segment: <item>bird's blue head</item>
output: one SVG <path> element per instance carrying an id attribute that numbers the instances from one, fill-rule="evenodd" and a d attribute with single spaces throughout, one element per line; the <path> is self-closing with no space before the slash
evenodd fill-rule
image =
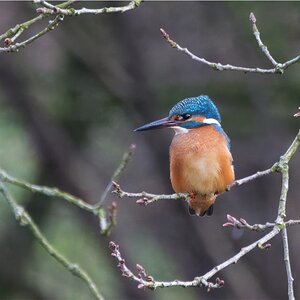
<path id="1" fill-rule="evenodd" d="M 216 126 L 221 127 L 221 118 L 217 108 L 210 98 L 206 95 L 202 95 L 197 97 L 187 98 L 177 103 L 170 111 L 168 117 L 157 121 L 152 122 L 135 129 L 135 131 L 143 131 L 148 130 L 168 127 L 175 128 L 189 129 L 198 128 L 198 127 L 212 124 Z"/>

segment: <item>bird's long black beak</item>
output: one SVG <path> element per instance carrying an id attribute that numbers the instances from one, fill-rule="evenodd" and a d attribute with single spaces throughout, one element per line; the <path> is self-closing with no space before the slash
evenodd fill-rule
<path id="1" fill-rule="evenodd" d="M 167 117 L 162 119 L 161 119 L 144 125 L 135 129 L 134 131 L 144 131 L 148 130 L 159 129 L 169 127 L 176 126 L 176 121 L 172 120 L 171 120 Z"/>

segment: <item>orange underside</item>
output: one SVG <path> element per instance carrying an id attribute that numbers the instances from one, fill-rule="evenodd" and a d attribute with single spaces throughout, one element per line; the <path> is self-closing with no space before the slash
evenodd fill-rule
<path id="1" fill-rule="evenodd" d="M 234 180 L 234 172 L 232 164 L 232 157 L 230 152 L 227 147 L 227 143 L 225 137 L 217 131 L 212 125 L 209 125 L 189 130 L 189 132 L 175 135 L 170 148 L 170 175 L 173 188 L 176 192 L 184 192 L 195 193 L 195 197 L 190 200 L 190 206 L 198 214 L 203 214 L 215 201 L 217 194 L 223 193 Z"/>

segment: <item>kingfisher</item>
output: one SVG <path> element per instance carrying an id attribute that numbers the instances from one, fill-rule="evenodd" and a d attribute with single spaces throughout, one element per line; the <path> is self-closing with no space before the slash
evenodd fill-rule
<path id="1" fill-rule="evenodd" d="M 165 128 L 174 128 L 175 134 L 169 149 L 170 165 L 170 176 L 172 187 L 176 193 L 189 193 L 189 210 L 190 214 L 199 216 L 212 215 L 215 201 L 218 196 L 228 190 L 235 179 L 232 156 L 230 150 L 230 140 L 224 131 L 221 126 L 221 118 L 218 109 L 211 99 L 206 95 L 202 95 L 195 97 L 187 98 L 180 101 L 171 108 L 167 117 L 147 124 L 135 129 L 135 131 L 142 131 Z"/>

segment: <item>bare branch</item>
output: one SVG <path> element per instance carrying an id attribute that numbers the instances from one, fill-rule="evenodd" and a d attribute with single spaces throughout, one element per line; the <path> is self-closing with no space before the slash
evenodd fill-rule
<path id="1" fill-rule="evenodd" d="M 252 231 L 261 232 L 273 227 L 277 224 L 273 222 L 274 223 L 267 222 L 264 224 L 258 224 L 250 225 L 244 218 L 240 218 L 239 220 L 232 216 L 228 214 L 227 215 L 227 222 L 222 225 L 224 227 L 234 227 L 238 229 L 244 229 L 244 228 L 248 229 Z M 285 222 L 284 223 L 284 224 L 286 227 L 296 225 L 300 225 L 300 220 L 290 220 Z"/>
<path id="2" fill-rule="evenodd" d="M 96 15 L 99 14 L 108 13 L 125 12 L 129 10 L 131 10 L 139 6 L 142 0 L 134 0 L 132 1 L 127 5 L 120 7 L 106 7 L 98 9 L 91 9 L 85 8 L 77 9 L 71 8 L 67 9 L 63 9 L 58 6 L 55 6 L 46 1 L 40 0 L 34 0 L 35 3 L 43 5 L 44 7 L 36 9 L 38 13 L 47 14 L 62 14 L 68 16 L 78 16 L 84 14 L 92 14 Z"/>
<path id="3" fill-rule="evenodd" d="M 235 181 L 231 186 L 232 187 L 236 186 L 240 186 L 241 185 L 249 182 L 258 178 L 269 174 L 274 172 L 275 171 L 275 167 L 274 166 L 268 169 L 263 171 L 259 171 L 254 174 L 241 179 Z"/>
<path id="4" fill-rule="evenodd" d="M 118 266 L 121 270 L 122 276 L 129 278 L 138 283 L 138 288 L 143 289 L 141 288 L 146 288 L 154 290 L 154 289 L 159 288 L 179 286 L 184 287 L 192 287 L 203 286 L 207 287 L 208 291 L 214 288 L 220 288 L 224 286 L 224 281 L 217 278 L 215 283 L 207 281 L 204 277 L 198 277 L 191 281 L 184 281 L 176 280 L 168 282 L 163 282 L 154 280 L 152 276 L 148 275 L 144 268 L 138 264 L 136 266 L 137 271 L 137 275 L 132 272 L 130 268 L 127 267 L 125 260 L 122 256 L 119 249 L 119 245 L 118 245 L 111 241 L 109 244 L 109 248 L 111 249 L 112 253 L 111 255 L 117 260 Z"/>
<path id="5" fill-rule="evenodd" d="M 88 204 L 87 202 L 81 199 L 63 191 L 57 188 L 54 188 L 32 184 L 16 178 L 8 174 L 3 170 L 0 169 L 0 180 L 28 190 L 35 193 L 36 192 L 51 197 L 56 197 L 61 198 L 67 201 L 68 202 L 73 204 L 84 210 L 91 212 L 94 212 L 93 206 Z"/>
<path id="6" fill-rule="evenodd" d="M 117 204 L 114 202 L 112 202 L 112 204 L 108 206 L 107 211 L 102 208 L 98 209 L 99 225 L 101 230 L 101 234 L 107 236 L 109 236 L 113 228 L 116 226 L 117 222 L 117 217 L 116 219 L 117 213 Z"/>
<path id="7" fill-rule="evenodd" d="M 201 276 L 197 277 L 190 281 L 173 280 L 171 281 L 157 281 L 151 276 L 147 275 L 146 279 L 141 276 L 136 275 L 129 269 L 125 263 L 125 259 L 121 255 L 119 248 L 120 247 L 113 242 L 110 242 L 110 248 L 112 251 L 112 255 L 116 258 L 118 262 L 118 266 L 122 272 L 122 275 L 131 279 L 138 283 L 138 288 L 147 288 L 151 289 L 171 287 L 177 286 L 186 287 L 198 287 L 203 286 L 207 287 L 209 291 L 214 288 L 219 288 L 224 286 L 224 281 L 217 278 L 215 283 L 207 281 L 210 279 L 216 274 L 220 271 L 229 266 L 237 263 L 240 259 L 251 251 L 255 249 L 256 247 L 263 250 L 265 249 L 269 249 L 271 245 L 267 243 L 270 240 L 276 236 L 281 231 L 280 226 L 274 223 L 273 229 L 267 234 L 258 240 L 247 246 L 242 248 L 238 253 L 221 264 L 215 267 L 205 274 Z M 286 223 L 288 226 L 293 225 L 300 225 L 300 220 L 296 221 L 292 220 Z"/>
<path id="8" fill-rule="evenodd" d="M 104 297 L 100 293 L 95 283 L 91 278 L 86 271 L 81 268 L 78 264 L 72 263 L 56 249 L 55 249 L 42 233 L 38 227 L 31 218 L 27 211 L 21 206 L 17 204 L 8 190 L 4 184 L 1 177 L 0 182 L 0 191 L 12 210 L 16 219 L 21 226 L 27 226 L 35 238 L 44 249 L 55 259 L 61 264 L 71 273 L 79 278 L 85 282 L 96 299 L 100 300 L 104 300 Z"/>
<path id="9" fill-rule="evenodd" d="M 34 0 L 35 3 L 43 6 L 36 9 L 38 16 L 25 22 L 18 24 L 4 33 L 0 35 L 0 41 L 4 39 L 5 47 L 0 47 L 0 53 L 7 52 L 18 52 L 22 48 L 24 48 L 31 43 L 54 29 L 63 21 L 65 16 L 76 16 L 87 13 L 92 14 L 114 13 L 119 12 L 123 12 L 134 9 L 139 6 L 142 0 L 133 0 L 128 4 L 124 6 L 120 7 L 106 7 L 99 9 L 88 9 L 84 8 L 77 10 L 73 8 L 68 7 L 78 0 L 70 0 L 62 3 L 55 6 L 46 1 L 38 0 Z M 25 40 L 21 42 L 15 42 L 22 34 L 27 29 L 34 24 L 39 22 L 44 19 L 49 19 L 52 15 L 56 15 L 53 20 L 49 20 L 49 24 L 42 30 L 34 35 Z"/>
<path id="10" fill-rule="evenodd" d="M 238 253 L 221 264 L 215 267 L 204 275 L 197 277 L 190 281 L 173 280 L 171 281 L 157 281 L 151 276 L 151 281 L 147 281 L 137 276 L 126 266 L 125 261 L 122 257 L 119 250 L 119 246 L 112 242 L 110 244 L 110 249 L 112 250 L 112 254 L 117 260 L 119 264 L 118 265 L 122 272 L 122 275 L 127 277 L 137 282 L 139 288 L 143 288 L 143 287 L 151 289 L 171 287 L 177 286 L 186 287 L 198 287 L 203 286 L 207 287 L 209 291 L 214 288 L 219 288 L 224 286 L 224 281 L 219 279 L 214 283 L 207 281 L 210 279 L 217 273 L 230 265 L 235 264 L 239 261 L 238 260 L 257 247 L 263 249 L 266 242 L 270 240 L 280 232 L 280 229 L 276 226 L 274 226 L 271 232 L 270 232 L 258 240 L 251 244 L 246 247 L 243 247 Z"/>
<path id="11" fill-rule="evenodd" d="M 169 43 L 171 47 L 176 49 L 184 53 L 196 61 L 209 66 L 214 70 L 221 71 L 235 71 L 247 73 L 270 74 L 283 74 L 286 69 L 292 65 L 296 63 L 300 62 L 300 55 L 297 56 L 283 63 L 278 63 L 272 56 L 265 45 L 263 43 L 260 37 L 260 33 L 257 28 L 256 23 L 256 18 L 252 12 L 250 15 L 250 20 L 252 24 L 253 33 L 259 46 L 268 59 L 270 60 L 274 67 L 269 69 L 246 67 L 242 67 L 229 64 L 223 64 L 209 61 L 204 58 L 199 57 L 194 54 L 187 48 L 181 46 L 176 42 L 170 38 L 169 34 L 163 29 L 161 27 L 160 31 L 164 39 Z"/>
<path id="12" fill-rule="evenodd" d="M 30 44 L 37 39 L 56 28 L 59 24 L 59 23 L 63 21 L 64 18 L 63 15 L 57 15 L 54 20 L 49 21 L 49 25 L 44 29 L 33 36 L 27 39 L 22 42 L 13 44 L 17 37 L 19 37 L 24 30 L 23 26 L 20 29 L 15 36 L 14 36 L 10 39 L 9 40 L 9 46 L 4 48 L 0 48 L 0 53 L 3 52 L 15 52 L 19 51 L 20 48 L 24 48 L 28 45 Z"/>
<path id="13" fill-rule="evenodd" d="M 271 55 L 267 48 L 263 43 L 261 40 L 260 36 L 260 32 L 259 32 L 257 27 L 256 24 L 256 18 L 254 14 L 254 13 L 251 12 L 249 18 L 252 24 L 253 33 L 255 37 L 258 44 L 262 51 L 267 57 L 275 67 L 279 64 L 278 63 Z"/>
<path id="14" fill-rule="evenodd" d="M 126 197 L 131 198 L 140 198 L 135 202 L 138 204 L 145 206 L 151 203 L 155 202 L 159 200 L 168 200 L 172 199 L 177 200 L 188 200 L 189 198 L 188 194 L 181 193 L 168 195 L 162 194 L 161 195 L 153 194 L 145 192 L 135 193 L 131 193 L 123 191 L 118 183 L 114 182 L 113 183 L 113 187 L 116 189 L 111 192 L 115 194 L 120 198 Z"/>
<path id="15" fill-rule="evenodd" d="M 287 274 L 288 286 L 288 294 L 289 300 L 295 300 L 294 292 L 293 287 L 293 282 L 294 280 L 291 269 L 289 254 L 289 249 L 287 231 L 286 226 L 282 231 L 283 244 L 284 256 L 284 260 Z"/>
<path id="16" fill-rule="evenodd" d="M 224 227 L 234 227 L 238 229 L 246 228 L 252 231 L 256 231 L 259 232 L 264 231 L 275 226 L 275 223 L 271 223 L 267 222 L 266 224 L 258 224 L 250 225 L 245 219 L 241 218 L 239 220 L 232 216 L 228 214 L 227 215 L 227 222 L 222 225 Z"/>

